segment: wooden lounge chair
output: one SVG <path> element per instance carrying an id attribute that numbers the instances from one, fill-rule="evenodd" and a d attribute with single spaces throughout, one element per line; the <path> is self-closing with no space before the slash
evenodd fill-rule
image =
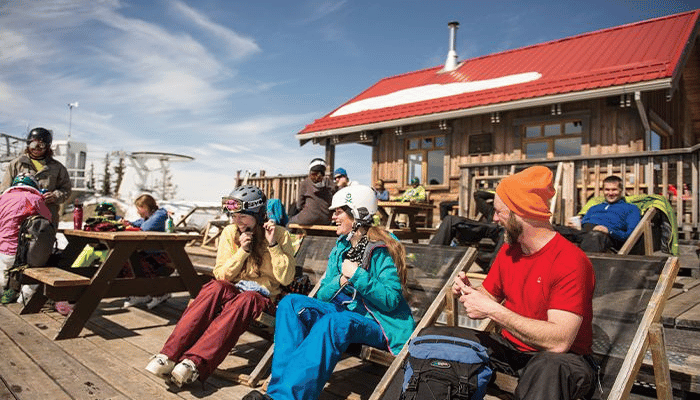
<path id="1" fill-rule="evenodd" d="M 640 222 L 619 250 L 618 254 L 624 255 L 636 250 L 640 253 L 648 255 L 653 254 L 655 250 L 661 250 L 666 253 L 674 255 L 678 255 L 678 230 L 674 211 L 671 205 L 666 198 L 660 195 L 652 194 L 637 195 L 625 196 L 625 201 L 638 207 L 642 215 Z M 652 229 L 655 224 L 660 224 L 663 219 L 667 221 L 670 228 L 669 236 L 663 243 L 660 237 L 656 237 Z M 590 199 L 579 212 L 580 217 L 584 215 L 590 207 L 601 203 L 605 200 L 604 196 L 599 196 Z M 644 237 L 643 248 L 636 248 L 637 244 L 641 237 Z"/>
<path id="2" fill-rule="evenodd" d="M 445 313 L 448 320 L 456 320 L 457 316 L 452 311 L 453 307 L 445 307 L 447 300 L 451 298 L 450 291 L 453 280 L 460 271 L 466 271 L 476 257 L 476 250 L 472 248 L 440 246 L 433 246 L 418 244 L 406 244 L 408 278 L 406 288 L 407 301 L 411 307 L 417 326 L 411 337 L 415 336 L 420 329 L 437 321 L 441 314 Z M 396 357 L 388 352 L 367 346 L 362 346 L 357 355 L 365 360 L 387 366 L 395 364 L 395 358 L 400 357 L 404 352 L 399 353 Z M 272 345 L 258 364 L 247 383 L 252 387 L 256 386 L 262 377 L 269 372 L 274 349 Z M 328 252 L 325 256 L 326 264 Z"/>
<path id="3" fill-rule="evenodd" d="M 297 241 L 301 239 L 301 244 L 294 244 L 299 247 L 295 254 L 296 265 L 302 267 L 302 273 L 309 277 L 314 286 L 308 295 L 313 296 L 316 292 L 327 265 L 329 253 L 335 245 L 337 237 L 306 236 L 302 239 L 294 236 L 293 240 Z M 272 343 L 269 349 L 250 374 L 239 372 L 232 370 L 216 369 L 215 374 L 220 377 L 250 386 L 255 387 L 268 371 L 272 355 Z M 272 341 L 274 332 L 274 325 L 275 319 L 273 315 L 264 312 L 249 329 L 250 332 L 264 339 Z"/>
<path id="4" fill-rule="evenodd" d="M 672 399 L 669 363 L 665 348 L 663 330 L 660 320 L 662 312 L 679 268 L 678 259 L 674 257 L 625 256 L 601 254 L 590 254 L 597 280 L 593 303 L 593 352 L 602 369 L 601 382 L 602 398 L 612 400 L 627 398 L 648 349 L 653 353 L 650 361 L 653 366 L 658 399 Z M 370 400 L 379 400 L 388 392 L 395 394 L 400 384 L 394 376 L 402 370 L 406 349 L 403 350 L 377 387 Z M 503 389 L 512 390 L 515 385 L 515 378 L 498 373 L 496 383 L 500 387 L 494 391 L 498 393 Z M 493 325 L 484 320 L 481 329 L 487 329 Z M 487 394 L 487 398 L 500 398 L 491 396 Z"/>

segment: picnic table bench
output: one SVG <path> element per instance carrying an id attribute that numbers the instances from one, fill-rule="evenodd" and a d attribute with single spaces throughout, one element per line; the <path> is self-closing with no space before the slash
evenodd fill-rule
<path id="1" fill-rule="evenodd" d="M 303 225 L 294 223 L 290 223 L 287 227 L 290 231 L 299 232 L 304 235 L 309 236 L 318 236 L 333 237 L 337 237 L 336 231 L 338 226 L 334 225 Z"/>
<path id="2" fill-rule="evenodd" d="M 417 220 L 418 215 L 424 213 L 428 214 L 434 208 L 431 204 L 415 202 L 389 201 L 379 201 L 378 206 L 384 209 L 389 209 L 388 215 L 385 228 L 396 235 L 400 239 L 412 240 L 415 244 L 421 239 L 426 239 L 436 232 L 435 229 L 428 227 L 429 223 L 427 220 L 425 226 L 419 228 Z M 408 223 L 406 227 L 399 227 L 397 223 L 397 217 L 402 214 L 407 215 Z"/>
<path id="3" fill-rule="evenodd" d="M 151 295 L 160 295 L 171 292 L 188 291 L 194 298 L 201 288 L 203 281 L 196 272 L 183 247 L 191 240 L 192 235 L 137 231 L 115 232 L 95 232 L 76 230 L 65 230 L 64 234 L 69 242 L 64 251 L 65 261 L 69 266 L 86 244 L 100 242 L 108 247 L 108 255 L 104 262 L 98 267 L 62 269 L 57 267 L 29 268 L 24 271 L 25 283 L 35 283 L 39 285 L 36 292 L 22 309 L 20 314 L 26 314 L 39 312 L 47 300 L 64 301 L 75 301 L 73 311 L 69 314 L 55 338 L 56 340 L 77 337 L 87 321 L 103 298 Z M 150 251 L 157 250 L 168 252 L 177 273 L 172 276 L 149 278 L 116 278 L 133 253 L 140 250 Z"/>

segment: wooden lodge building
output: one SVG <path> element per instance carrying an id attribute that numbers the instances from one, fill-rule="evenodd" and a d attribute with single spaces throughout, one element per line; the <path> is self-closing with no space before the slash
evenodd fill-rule
<path id="1" fill-rule="evenodd" d="M 559 194 L 555 213 L 556 223 L 576 213 L 591 196 L 601 194 L 602 178 L 613 173 L 622 177 L 627 184 L 627 194 L 654 193 L 667 195 L 675 208 L 680 232 L 687 238 L 698 237 L 700 181 L 700 50 L 697 45 L 700 9 L 597 31 L 466 60 L 458 61 L 455 49 L 457 23 L 450 23 L 450 48 L 445 65 L 384 78 L 327 115 L 306 126 L 296 136 L 302 145 L 308 142 L 324 145 L 328 162 L 333 165 L 335 146 L 355 142 L 372 146 L 372 180 L 383 179 L 391 193 L 403 192 L 413 176 L 420 178 L 435 205 L 448 200 L 459 200 L 459 215 L 474 215 L 471 194 L 476 188 L 493 187 L 499 178 L 535 164 L 547 165 L 556 172 Z"/>

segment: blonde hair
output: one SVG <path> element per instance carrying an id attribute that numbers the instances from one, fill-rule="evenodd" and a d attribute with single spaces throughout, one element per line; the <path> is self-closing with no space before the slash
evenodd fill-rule
<path id="1" fill-rule="evenodd" d="M 368 228 L 366 235 L 369 241 L 383 241 L 386 245 L 390 255 L 394 262 L 402 287 L 405 287 L 407 279 L 407 270 L 405 261 L 406 253 L 404 246 L 387 232 L 383 227 L 372 226 Z"/>
<path id="2" fill-rule="evenodd" d="M 146 194 L 141 194 L 134 202 L 134 204 L 138 207 L 144 207 L 148 208 L 149 212 L 152 213 L 159 209 L 158 208 L 157 204 L 154 198 L 150 195 Z"/>

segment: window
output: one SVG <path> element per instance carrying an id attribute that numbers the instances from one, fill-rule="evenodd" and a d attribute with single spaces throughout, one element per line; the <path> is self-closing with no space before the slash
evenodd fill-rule
<path id="1" fill-rule="evenodd" d="M 583 131 L 583 125 L 581 120 L 570 121 L 551 123 L 528 125 L 524 126 L 523 151 L 528 159 L 581 155 L 581 139 Z"/>
<path id="2" fill-rule="evenodd" d="M 661 135 L 658 134 L 655 130 L 651 130 L 650 135 L 651 142 L 650 143 L 649 150 L 652 151 L 656 151 L 661 150 L 662 140 Z"/>
<path id="3" fill-rule="evenodd" d="M 493 150 L 493 141 L 491 133 L 485 133 L 483 134 L 475 134 L 469 136 L 469 154 L 478 154 L 491 153 Z"/>
<path id="4" fill-rule="evenodd" d="M 446 153 L 446 139 L 445 135 L 439 135 L 437 136 L 429 136 L 417 138 L 411 138 L 406 140 L 406 150 L 408 170 L 407 177 L 405 184 L 408 185 L 412 179 L 417 177 L 422 184 L 433 185 L 440 185 L 445 183 L 445 166 L 444 157 Z"/>

